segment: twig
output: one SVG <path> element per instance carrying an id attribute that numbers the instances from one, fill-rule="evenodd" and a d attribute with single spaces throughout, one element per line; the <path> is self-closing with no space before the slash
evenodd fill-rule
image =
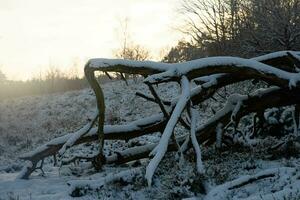
<path id="1" fill-rule="evenodd" d="M 136 92 L 135 95 L 145 99 L 152 102 L 157 103 L 158 103 L 154 97 L 153 99 L 153 97 L 140 92 Z M 170 101 L 162 100 L 161 100 L 164 105 L 171 106 L 171 102 Z"/>

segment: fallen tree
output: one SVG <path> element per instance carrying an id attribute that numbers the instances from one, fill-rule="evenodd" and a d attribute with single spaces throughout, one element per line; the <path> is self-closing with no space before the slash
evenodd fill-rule
<path id="1" fill-rule="evenodd" d="M 194 148 L 197 155 L 197 168 L 199 173 L 204 173 L 201 164 L 201 151 L 199 144 L 211 144 L 216 141 L 219 147 L 223 142 L 223 138 L 229 127 L 233 128 L 233 136 L 241 118 L 252 113 L 262 114 L 267 108 L 298 105 L 300 100 L 300 78 L 299 69 L 300 53 L 292 51 L 281 51 L 250 59 L 246 59 L 234 57 L 212 57 L 181 63 L 173 64 L 145 61 L 132 61 L 116 59 L 92 59 L 85 65 L 85 75 L 95 93 L 97 101 L 97 112 L 87 125 L 74 133 L 70 133 L 49 142 L 21 157 L 21 158 L 30 162 L 25 166 L 18 178 L 28 178 L 35 169 L 42 169 L 43 160 L 50 156 L 62 156 L 66 150 L 76 145 L 94 141 L 98 141 L 100 151 L 92 157 L 77 156 L 64 163 L 70 163 L 77 159 L 92 161 L 96 169 L 101 169 L 101 165 L 114 163 L 119 164 L 143 158 L 151 158 L 146 170 L 146 179 L 151 186 L 153 174 L 167 151 L 178 151 L 182 153 L 190 147 Z M 138 96 L 157 104 L 161 110 L 159 114 L 124 125 L 104 125 L 105 107 L 103 92 L 95 77 L 95 71 L 124 73 L 129 74 L 136 74 L 146 77 L 144 82 L 148 85 L 151 95 L 137 92 Z M 220 89 L 233 84 L 253 79 L 261 81 L 267 84 L 268 88 L 260 89 L 247 95 L 231 94 L 228 98 L 223 108 L 214 114 L 207 122 L 196 128 L 198 111 L 195 107 L 210 98 Z M 126 140 L 157 132 L 161 132 L 160 143 L 130 148 L 122 152 L 115 153 L 109 156 L 103 155 L 104 140 Z M 153 85 L 174 81 L 179 83 L 181 88 L 181 94 L 169 102 L 159 96 Z M 173 130 L 178 123 L 188 130 L 183 136 L 176 137 Z M 294 116 L 299 119 L 299 112 Z M 295 122 L 296 131 L 299 125 Z"/>

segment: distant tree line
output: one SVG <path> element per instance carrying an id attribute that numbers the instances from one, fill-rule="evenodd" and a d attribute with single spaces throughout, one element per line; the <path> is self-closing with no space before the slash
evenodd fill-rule
<path id="1" fill-rule="evenodd" d="M 177 45 L 171 49 L 167 55 L 162 60 L 166 62 L 178 62 L 195 59 L 202 57 L 221 55 L 227 55 L 247 57 L 251 57 L 275 51 L 284 50 L 300 50 L 300 0 L 183 0 L 179 12 L 184 16 L 185 22 L 185 26 L 179 30 L 192 38 L 188 41 L 179 41 Z"/>
<path id="2" fill-rule="evenodd" d="M 4 74 L 4 73 L 0 71 L 0 100 L 17 97 L 31 95 L 47 94 L 59 92 L 63 92 L 73 90 L 83 89 L 84 88 L 89 87 L 88 83 L 84 77 L 80 77 L 79 75 L 70 73 L 64 73 L 58 68 L 54 67 L 50 67 L 45 73 L 26 81 L 22 81 L 8 80 Z M 103 73 L 98 76 L 98 81 L 103 83 L 109 80 Z"/>

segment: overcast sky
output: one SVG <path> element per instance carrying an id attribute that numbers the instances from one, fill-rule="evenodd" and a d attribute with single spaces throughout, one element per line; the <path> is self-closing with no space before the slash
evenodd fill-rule
<path id="1" fill-rule="evenodd" d="M 0 0 L 0 69 L 6 74 L 9 79 L 20 79 L 25 80 L 44 71 L 50 64 L 59 66 L 65 69 L 75 60 L 80 60 L 83 64 L 88 58 L 97 57 L 113 57 L 113 51 L 120 46 L 122 28 L 120 28 L 121 21 L 128 17 L 128 30 L 133 41 L 148 48 L 154 54 L 154 58 L 159 54 L 160 50 L 175 44 L 177 40 L 183 36 L 175 30 L 178 19 L 177 9 L 180 0 Z"/>

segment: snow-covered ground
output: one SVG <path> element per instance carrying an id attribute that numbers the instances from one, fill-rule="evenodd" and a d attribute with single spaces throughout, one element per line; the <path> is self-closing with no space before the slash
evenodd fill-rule
<path id="1" fill-rule="evenodd" d="M 160 164 L 155 174 L 152 187 L 148 187 L 145 178 L 145 168 L 149 162 L 146 158 L 139 163 L 135 162 L 116 166 L 105 166 L 102 172 L 94 173 L 90 163 L 81 162 L 77 165 L 72 164 L 60 167 L 54 166 L 52 159 L 45 160 L 44 173 L 38 169 L 28 180 L 15 180 L 24 162 L 18 159 L 19 156 L 56 137 L 75 131 L 85 125 L 88 119 L 93 116 L 96 104 L 93 92 L 89 89 L 84 90 L 67 92 L 62 94 L 56 94 L 9 99 L 0 102 L 0 200 L 8 199 L 12 200 L 57 199 L 74 199 L 70 194 L 70 183 L 80 180 L 102 180 L 104 176 L 121 172 L 137 167 L 141 168 L 140 172 L 121 180 L 106 184 L 98 190 L 92 191 L 75 199 L 180 199 L 194 197 L 201 199 L 205 198 L 203 191 L 212 191 L 206 198 L 217 199 L 216 192 L 224 194 L 217 197 L 221 199 L 239 199 L 251 197 L 255 198 L 267 193 L 275 193 L 286 187 L 294 190 L 300 187 L 298 179 L 299 175 L 298 170 L 294 171 L 290 168 L 297 168 L 300 163 L 300 159 L 291 157 L 287 159 L 277 155 L 271 160 L 270 155 L 266 153 L 266 149 L 277 142 L 277 139 L 269 137 L 264 139 L 254 147 L 244 147 L 236 146 L 221 152 L 216 150 L 214 146 L 201 148 L 205 174 L 201 176 L 197 175 L 196 163 L 193 150 L 188 151 L 184 158 L 172 153 L 167 153 Z M 125 124 L 134 120 L 143 118 L 159 112 L 159 106 L 134 95 L 136 91 L 147 92 L 147 88 L 140 80 L 136 83 L 130 80 L 128 87 L 124 82 L 118 81 L 107 83 L 103 86 L 107 108 L 106 113 L 106 124 Z M 267 178 L 260 181 L 258 185 L 247 188 L 245 186 L 235 190 L 225 191 L 228 186 L 225 182 L 247 175 L 253 175 L 267 169 L 274 169 L 278 169 L 278 176 Z M 106 143 L 105 148 L 106 153 L 122 150 L 129 146 L 159 141 L 159 134 L 154 134 L 138 139 L 134 139 L 128 142 L 112 141 Z M 179 95 L 177 84 L 164 84 L 158 91 L 166 100 Z M 68 150 L 66 156 L 92 148 L 96 146 L 92 144 L 88 146 L 80 145 L 76 148 Z M 207 110 L 207 106 L 203 106 L 200 116 L 201 122 L 205 121 L 211 114 L 211 110 Z M 176 131 L 179 135 L 184 132 L 183 128 L 177 127 Z M 300 194 L 289 192 L 295 200 Z M 293 174 L 293 178 L 289 178 L 285 174 Z M 217 103 L 214 107 L 220 107 Z M 225 183 L 224 185 L 217 187 L 216 186 Z"/>

